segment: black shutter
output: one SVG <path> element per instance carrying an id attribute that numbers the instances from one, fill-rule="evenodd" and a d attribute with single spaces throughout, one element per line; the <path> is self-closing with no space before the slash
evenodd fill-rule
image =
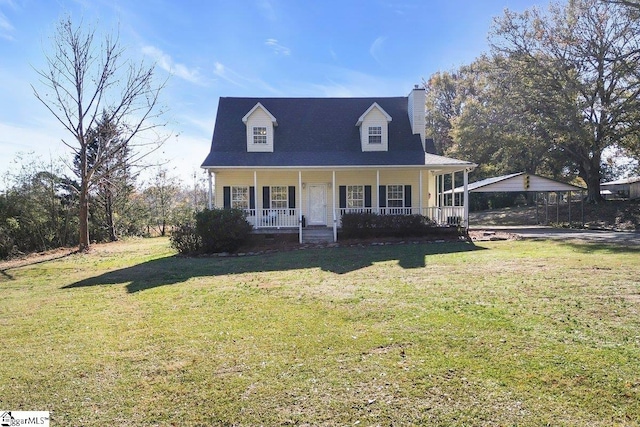
<path id="1" fill-rule="evenodd" d="M 372 207 L 372 189 L 370 185 L 365 185 L 364 188 L 364 199 L 365 207 L 369 208 Z"/>
<path id="2" fill-rule="evenodd" d="M 295 198 L 295 186 L 289 186 L 288 189 L 288 206 L 290 209 L 294 209 L 296 207 Z"/>
<path id="3" fill-rule="evenodd" d="M 386 207 L 387 203 L 386 194 L 386 186 L 382 185 L 380 186 L 379 187 L 379 207 Z"/>
<path id="4" fill-rule="evenodd" d="M 223 187 L 223 205 L 224 209 L 230 209 L 231 207 L 231 187 L 227 186 Z"/>
<path id="5" fill-rule="evenodd" d="M 339 208 L 343 209 L 346 208 L 346 198 L 347 194 L 346 190 L 346 186 L 339 186 Z"/>
<path id="6" fill-rule="evenodd" d="M 405 185 L 404 188 L 404 207 L 412 207 L 411 192 L 411 185 Z"/>
<path id="7" fill-rule="evenodd" d="M 264 185 L 263 190 L 263 203 L 262 208 L 265 209 L 269 209 L 271 208 L 270 191 L 270 187 Z"/>
<path id="8" fill-rule="evenodd" d="M 255 187 L 251 186 L 250 188 L 249 186 L 249 209 L 255 209 Z"/>

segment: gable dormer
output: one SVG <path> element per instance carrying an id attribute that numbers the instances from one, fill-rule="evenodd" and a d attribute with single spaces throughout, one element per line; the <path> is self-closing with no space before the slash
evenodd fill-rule
<path id="1" fill-rule="evenodd" d="M 246 127 L 246 132 L 247 152 L 274 152 L 274 129 L 277 125 L 277 120 L 259 101 L 242 119 Z"/>
<path id="2" fill-rule="evenodd" d="M 388 124 L 392 119 L 390 115 L 381 107 L 375 101 L 360 117 L 355 125 L 360 127 L 360 135 L 362 151 L 388 151 Z"/>

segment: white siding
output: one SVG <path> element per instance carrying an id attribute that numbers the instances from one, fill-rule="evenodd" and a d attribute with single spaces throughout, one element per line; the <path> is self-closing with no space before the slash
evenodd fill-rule
<path id="1" fill-rule="evenodd" d="M 370 110 L 365 116 L 360 128 L 362 151 L 388 151 L 388 124 L 386 116 L 376 107 Z M 369 126 L 380 126 L 382 129 L 382 144 L 369 144 Z"/>
<path id="2" fill-rule="evenodd" d="M 246 124 L 247 146 L 247 152 L 274 152 L 274 126 L 271 117 L 262 108 L 258 107 L 251 114 L 248 118 Z M 267 144 L 253 144 L 253 127 L 265 127 L 267 131 Z"/>

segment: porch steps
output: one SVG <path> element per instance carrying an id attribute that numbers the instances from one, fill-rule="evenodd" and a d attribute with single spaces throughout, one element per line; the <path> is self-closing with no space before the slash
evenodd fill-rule
<path id="1" fill-rule="evenodd" d="M 302 240 L 303 244 L 329 243 L 333 242 L 333 231 L 331 228 L 323 227 L 317 228 L 311 227 L 307 227 L 302 229 Z"/>

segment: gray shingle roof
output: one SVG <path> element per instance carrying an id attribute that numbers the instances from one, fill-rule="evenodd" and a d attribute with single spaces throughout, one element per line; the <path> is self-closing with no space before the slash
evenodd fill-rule
<path id="1" fill-rule="evenodd" d="M 395 165 L 424 165 L 427 160 L 418 134 L 413 134 L 407 113 L 408 97 L 360 98 L 234 98 L 225 97 L 220 98 L 210 152 L 201 167 L 247 167 L 308 166 Z M 359 129 L 356 125 L 357 120 L 375 101 L 393 118 L 389 125 L 389 152 L 362 152 Z M 274 153 L 246 152 L 246 128 L 241 118 L 259 102 L 277 119 L 278 125 L 274 129 Z M 427 140 L 427 151 L 433 153 L 433 143 Z"/>

